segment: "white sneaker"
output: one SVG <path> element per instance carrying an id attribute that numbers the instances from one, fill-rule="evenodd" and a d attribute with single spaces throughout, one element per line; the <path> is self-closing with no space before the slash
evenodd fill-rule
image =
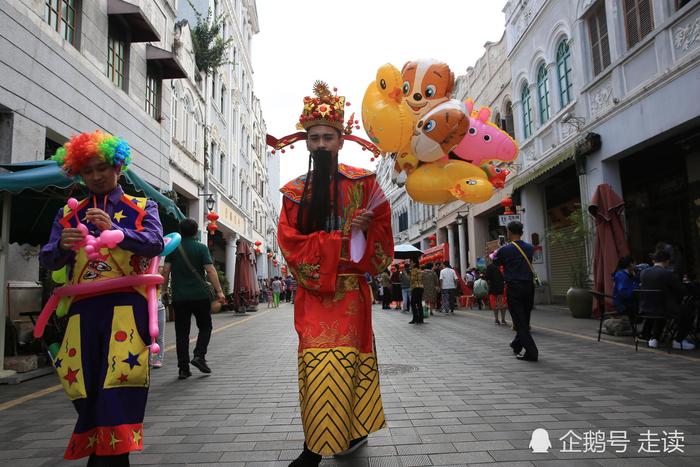
<path id="1" fill-rule="evenodd" d="M 653 338 L 648 341 L 648 347 L 653 348 L 658 348 L 658 340 Z"/>
<path id="2" fill-rule="evenodd" d="M 691 342 L 685 339 L 683 341 L 679 342 L 675 340 L 672 343 L 672 345 L 673 349 L 690 350 L 694 350 L 696 346 Z"/>

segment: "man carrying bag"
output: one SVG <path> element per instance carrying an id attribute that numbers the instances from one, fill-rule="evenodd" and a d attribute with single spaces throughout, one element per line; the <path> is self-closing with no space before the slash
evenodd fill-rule
<path id="1" fill-rule="evenodd" d="M 190 363 L 204 373 L 212 373 L 205 358 L 212 331 L 211 308 L 212 302 L 224 302 L 225 298 L 216 272 L 208 248 L 196 239 L 199 224 L 193 219 L 189 218 L 181 221 L 179 227 L 182 238 L 181 245 L 172 253 L 166 257 L 163 270 L 164 287 L 167 287 L 169 277 L 172 271 L 172 302 L 175 312 L 176 343 L 179 372 L 179 379 L 185 379 L 191 376 Z M 194 357 L 190 362 L 189 353 L 189 339 L 192 314 L 194 315 L 199 332 L 194 352 Z M 205 271 L 209 284 L 204 280 Z"/>
<path id="2" fill-rule="evenodd" d="M 534 247 L 521 239 L 523 232 L 523 223 L 516 221 L 511 221 L 507 226 L 508 235 L 510 242 L 500 248 L 491 255 L 495 265 L 504 265 L 504 277 L 507 288 L 506 292 L 508 305 L 512 320 L 516 328 L 516 336 L 510 345 L 519 360 L 538 361 L 538 349 L 530 333 L 530 317 L 534 302 L 534 291 L 535 283 L 538 279 L 532 266 L 532 258 Z M 519 355 L 522 349 L 526 349 L 524 355 Z"/>

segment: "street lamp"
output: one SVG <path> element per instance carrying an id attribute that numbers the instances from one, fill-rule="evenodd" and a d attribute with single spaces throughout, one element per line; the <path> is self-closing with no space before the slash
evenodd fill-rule
<path id="1" fill-rule="evenodd" d="M 206 196 L 207 198 L 205 202 L 207 208 L 209 212 L 213 211 L 213 210 L 215 206 L 216 202 L 213 196 L 213 194 L 204 192 L 199 192 L 198 190 L 198 196 L 200 197 L 204 197 Z"/>
<path id="2" fill-rule="evenodd" d="M 470 210 L 469 206 L 465 206 L 465 208 L 466 210 L 462 212 L 462 211 L 457 212 L 456 220 L 458 224 L 460 224 L 464 218 L 465 219 L 468 215 Z"/>

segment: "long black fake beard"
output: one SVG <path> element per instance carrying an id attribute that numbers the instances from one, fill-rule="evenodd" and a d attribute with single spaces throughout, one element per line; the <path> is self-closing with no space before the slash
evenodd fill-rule
<path id="1" fill-rule="evenodd" d="M 317 150 L 309 154 L 309 165 L 297 220 L 299 231 L 303 234 L 308 234 L 319 231 L 329 231 L 339 229 L 337 211 L 338 188 L 337 177 L 337 165 L 331 152 L 326 150 Z"/>

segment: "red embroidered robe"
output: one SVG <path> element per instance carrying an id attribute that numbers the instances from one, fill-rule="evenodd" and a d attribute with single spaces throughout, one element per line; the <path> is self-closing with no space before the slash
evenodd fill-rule
<path id="1" fill-rule="evenodd" d="M 392 262 L 393 240 L 389 202 L 385 201 L 373 210 L 374 217 L 366 233 L 366 251 L 358 263 L 350 260 L 350 223 L 358 209 L 364 208 L 379 188 L 374 173 L 339 163 L 339 191 L 341 219 L 340 230 L 303 235 L 295 227 L 306 175 L 291 181 L 280 190 L 284 196 L 278 231 L 278 241 L 288 265 L 298 284 L 294 307 L 295 327 L 299 337 L 298 370 L 301 416 L 308 449 L 323 455 L 331 455 L 347 449 L 350 441 L 381 429 L 385 424 L 380 392 L 378 369 L 372 330 L 371 293 L 364 276 L 365 271 L 375 275 L 383 271 Z"/>

